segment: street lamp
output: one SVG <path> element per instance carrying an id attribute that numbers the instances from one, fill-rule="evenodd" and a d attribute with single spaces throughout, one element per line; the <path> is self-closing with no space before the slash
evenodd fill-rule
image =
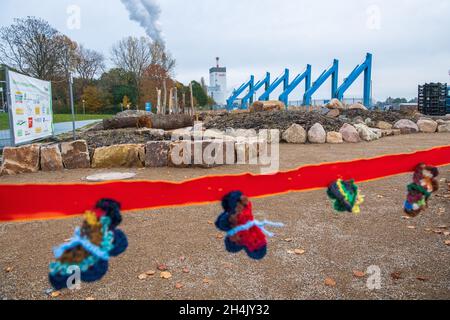
<path id="1" fill-rule="evenodd" d="M 82 102 L 83 108 L 83 113 L 85 116 L 85 101 L 83 98 Z"/>

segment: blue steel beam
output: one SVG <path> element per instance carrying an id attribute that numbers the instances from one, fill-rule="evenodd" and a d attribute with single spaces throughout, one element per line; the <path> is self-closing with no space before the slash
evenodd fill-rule
<path id="1" fill-rule="evenodd" d="M 311 65 L 308 64 L 306 69 L 303 73 L 298 75 L 284 91 L 279 97 L 279 100 L 284 103 L 287 108 L 288 106 L 290 93 L 304 80 L 305 80 L 305 92 L 309 90 L 311 85 Z"/>
<path id="2" fill-rule="evenodd" d="M 234 90 L 232 95 L 227 100 L 227 109 L 230 110 L 234 109 L 234 102 L 248 87 L 251 92 L 254 85 L 254 77 L 252 74 L 249 81 L 241 85 L 238 89 Z"/>
<path id="3" fill-rule="evenodd" d="M 363 64 L 357 66 L 344 81 L 342 85 L 338 88 L 334 97 L 342 101 L 345 93 L 349 88 L 364 71 L 364 105 L 367 107 L 371 107 L 370 103 L 371 95 L 371 83 L 372 61 L 372 54 L 368 53 L 367 54 L 366 58 Z"/>
<path id="4" fill-rule="evenodd" d="M 267 90 L 270 85 L 270 80 L 271 74 L 267 71 L 266 76 L 263 80 L 258 81 L 253 87 L 252 90 L 249 90 L 248 94 L 242 98 L 242 104 L 241 108 L 243 109 L 247 109 L 249 105 L 253 103 L 254 93 L 255 95 L 260 88 L 264 85 L 265 86 L 265 90 Z"/>
<path id="5" fill-rule="evenodd" d="M 270 95 L 282 82 L 283 84 L 283 91 L 284 89 L 285 91 L 289 84 L 289 69 L 285 69 L 285 70 L 284 74 L 276 79 L 266 90 L 263 95 L 262 94 L 259 98 L 260 101 L 267 101 L 270 99 Z"/>
<path id="6" fill-rule="evenodd" d="M 305 92 L 303 102 L 304 105 L 311 105 L 311 100 L 312 96 L 324 83 L 331 75 L 332 79 L 331 97 L 334 97 L 336 93 L 338 84 L 339 61 L 335 59 L 332 66 L 327 70 L 324 71 L 307 91 Z"/>

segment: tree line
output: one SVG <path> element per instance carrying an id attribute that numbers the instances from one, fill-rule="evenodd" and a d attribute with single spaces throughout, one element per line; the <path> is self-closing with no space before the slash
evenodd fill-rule
<path id="1" fill-rule="evenodd" d="M 139 38 L 130 36 L 119 41 L 112 46 L 110 59 L 113 65 L 110 69 L 106 69 L 106 59 L 103 54 L 85 47 L 58 31 L 45 20 L 34 17 L 15 19 L 12 25 L 0 28 L 0 62 L 13 70 L 44 80 L 52 81 L 53 105 L 54 113 L 70 113 L 70 98 L 68 92 L 69 78 L 73 77 L 74 98 L 78 113 L 114 113 L 127 108 L 138 108 L 142 110 L 146 102 L 151 102 L 155 108 L 158 101 L 157 88 L 166 93 L 162 100 L 167 102 L 169 89 L 176 87 L 180 103 L 190 104 L 189 87 L 175 80 L 175 73 L 176 61 L 164 44 L 158 41 L 152 41 L 146 37 Z M 215 103 L 207 95 L 204 86 L 193 80 L 194 106 L 207 106 Z"/>

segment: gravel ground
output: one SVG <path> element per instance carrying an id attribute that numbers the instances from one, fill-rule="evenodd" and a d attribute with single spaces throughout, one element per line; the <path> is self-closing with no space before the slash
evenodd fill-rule
<path id="1" fill-rule="evenodd" d="M 449 191 L 443 184 L 438 194 L 431 199 L 428 210 L 415 219 L 405 219 L 402 210 L 406 186 L 412 175 L 402 175 L 386 179 L 360 184 L 366 198 L 361 215 L 343 214 L 335 215 L 324 191 L 294 193 L 254 200 L 254 208 L 257 218 L 284 222 L 286 227 L 274 230 L 277 236 L 269 240 L 269 253 L 262 262 L 251 261 L 243 254 L 232 255 L 225 252 L 220 234 L 211 223 L 221 213 L 219 204 L 147 211 L 125 214 L 122 228 L 129 237 L 130 247 L 122 256 L 112 259 L 109 272 L 99 283 L 83 284 L 80 291 L 65 291 L 53 298 L 48 295 L 47 266 L 52 257 L 51 248 L 68 238 L 81 219 L 0 224 L 0 299 L 431 299 L 450 299 L 450 247 L 443 243 L 448 237 L 442 233 L 450 230 L 437 228 L 450 225 L 450 212 Z M 450 134 L 417 135 L 384 138 L 380 141 L 355 145 L 281 145 L 281 169 L 295 168 L 303 164 L 377 156 L 389 153 L 409 152 L 449 143 Z M 137 179 L 162 179 L 178 181 L 202 175 L 232 173 L 247 171 L 258 172 L 258 167 L 218 167 L 210 170 L 190 169 L 152 169 L 136 170 Z M 75 170 L 56 173 L 41 173 L 0 178 L 0 183 L 78 182 L 86 176 L 100 170 Z M 360 278 L 354 276 L 352 271 L 365 271 L 373 264 L 381 269 L 381 290 L 369 290 L 366 284 L 368 276 Z M 157 264 L 166 264 L 173 277 L 168 280 L 160 279 Z M 157 274 L 140 281 L 137 276 L 149 270 L 155 270 Z M 450 166 L 442 169 L 440 179 L 450 179 Z M 324 285 L 325 278 L 333 278 L 337 284 L 333 287 Z M 304 255 L 290 254 L 288 250 L 305 249 Z M 177 283 L 183 285 L 181 289 L 176 288 Z"/>

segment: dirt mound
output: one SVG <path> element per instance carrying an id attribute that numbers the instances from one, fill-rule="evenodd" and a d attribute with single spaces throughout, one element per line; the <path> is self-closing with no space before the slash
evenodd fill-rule
<path id="1" fill-rule="evenodd" d="M 346 110 L 342 111 L 342 115 L 350 119 L 354 119 L 360 116 L 364 120 L 368 118 L 375 122 L 380 121 L 384 121 L 393 124 L 401 119 L 405 119 L 414 120 L 414 115 L 410 113 L 406 112 L 396 111 L 373 111 L 361 110 L 355 109 L 357 110 Z"/>
<path id="2" fill-rule="evenodd" d="M 209 129 L 216 128 L 214 129 L 225 130 L 226 128 L 245 129 L 253 129 L 257 130 L 264 129 L 273 129 L 286 130 L 294 123 L 298 124 L 308 130 L 316 123 L 321 123 L 327 131 L 337 131 L 343 126 L 344 122 L 338 119 L 332 119 L 325 116 L 318 112 L 288 111 L 276 111 L 274 112 L 242 113 L 233 114 L 233 113 L 218 115 L 210 119 L 205 123 L 205 127 Z"/>

